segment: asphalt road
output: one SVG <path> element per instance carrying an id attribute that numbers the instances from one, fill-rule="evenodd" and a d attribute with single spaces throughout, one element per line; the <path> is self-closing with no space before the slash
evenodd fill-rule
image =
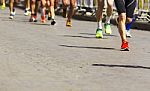
<path id="1" fill-rule="evenodd" d="M 20 9 L 16 9 L 16 17 L 12 20 L 9 19 L 9 13 L 8 7 L 5 11 L 0 10 L 0 74 L 0 91 L 149 91 L 150 89 L 150 32 L 141 30 L 132 30 L 133 38 L 128 39 L 130 44 L 130 52 L 124 52 L 120 51 L 121 42 L 118 31 L 116 26 L 112 25 L 113 32 L 111 36 L 105 35 L 103 39 L 95 39 L 96 22 L 83 21 L 79 20 L 73 20 L 73 27 L 69 28 L 65 27 L 65 19 L 60 16 L 56 16 L 57 25 L 54 26 L 50 25 L 50 20 L 44 24 L 40 23 L 40 14 L 37 23 L 32 23 L 28 22 L 30 16 L 23 16 L 24 11 Z"/>

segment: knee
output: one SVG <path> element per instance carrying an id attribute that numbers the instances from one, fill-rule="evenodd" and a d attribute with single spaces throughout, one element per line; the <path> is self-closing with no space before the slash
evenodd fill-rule
<path id="1" fill-rule="evenodd" d="M 119 16 L 119 20 L 122 20 L 120 21 L 125 20 L 126 20 L 126 14 L 125 13 L 121 13 Z"/>
<path id="2" fill-rule="evenodd" d="M 46 1 L 46 6 L 49 7 L 50 7 L 50 2 L 48 1 Z"/>

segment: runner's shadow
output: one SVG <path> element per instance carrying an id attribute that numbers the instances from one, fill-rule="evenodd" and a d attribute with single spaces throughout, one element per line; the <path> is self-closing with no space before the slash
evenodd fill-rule
<path id="1" fill-rule="evenodd" d="M 112 50 L 116 50 L 118 49 L 106 47 L 93 47 L 81 46 L 68 45 L 58 45 L 60 46 L 73 48 L 77 48 L 90 49 L 99 49 Z"/>
<path id="2" fill-rule="evenodd" d="M 80 33 L 78 34 L 89 35 L 94 35 L 96 34 L 88 33 Z"/>
<path id="3" fill-rule="evenodd" d="M 34 23 L 34 22 L 31 24 L 38 25 L 45 25 L 50 26 L 50 24 L 44 23 Z"/>
<path id="4" fill-rule="evenodd" d="M 96 34 L 88 33 L 80 33 L 78 34 L 89 35 L 94 35 Z M 113 35 L 113 34 L 110 35 L 106 34 L 102 34 L 105 36 L 112 36 L 117 37 L 117 35 Z"/>
<path id="5" fill-rule="evenodd" d="M 9 19 L 2 19 L 2 21 L 7 21 L 11 22 L 9 21 L 18 22 L 29 22 L 29 21 L 25 19 L 26 20 L 21 19 L 23 20 L 15 19 L 11 19 L 7 18 Z"/>
<path id="6" fill-rule="evenodd" d="M 79 36 L 71 35 L 62 35 L 65 37 L 69 37 L 82 38 L 87 38 L 91 39 L 89 38 L 93 39 L 91 38 L 95 39 L 95 36 L 91 37 L 87 36 L 81 36 L 77 35 Z"/>
<path id="7" fill-rule="evenodd" d="M 133 68 L 146 69 L 150 69 L 150 67 L 148 67 L 137 65 L 126 65 L 112 64 L 92 64 L 92 66 L 99 66 L 104 67 L 108 67 L 121 68 Z"/>
<path id="8" fill-rule="evenodd" d="M 109 34 L 111 35 L 105 34 L 103 34 L 103 36 L 107 36 L 118 37 L 117 35 Z"/>
<path id="9" fill-rule="evenodd" d="M 9 17 L 10 13 L 1 13 L 1 15 L 8 15 Z M 18 16 L 19 15 L 24 16 L 24 15 L 20 13 L 16 13 L 15 16 L 17 15 Z"/>

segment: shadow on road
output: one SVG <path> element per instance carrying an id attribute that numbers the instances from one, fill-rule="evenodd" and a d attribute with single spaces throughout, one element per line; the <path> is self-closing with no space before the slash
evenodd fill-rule
<path id="1" fill-rule="evenodd" d="M 7 18 L 9 19 L 2 19 L 2 21 L 6 21 L 11 22 L 9 21 L 18 22 L 29 22 L 27 20 L 23 20 L 15 19 L 11 19 Z"/>
<path id="2" fill-rule="evenodd" d="M 60 45 L 58 46 L 68 47 L 79 48 L 92 49 L 99 49 L 112 50 L 118 50 L 114 48 L 102 47 L 92 47 L 80 46 L 67 45 Z"/>
<path id="3" fill-rule="evenodd" d="M 95 39 L 94 35 L 93 37 L 84 36 L 76 35 L 78 36 L 72 35 L 62 35 L 65 37 L 72 37 L 85 38 L 91 38 Z"/>
<path id="4" fill-rule="evenodd" d="M 35 23 L 33 22 L 34 25 L 45 25 L 50 26 L 50 24 L 42 23 Z"/>
<path id="5" fill-rule="evenodd" d="M 117 64 L 119 65 L 109 64 L 92 64 L 92 66 L 99 66 L 106 67 L 110 67 L 123 68 L 137 68 L 146 69 L 150 69 L 150 67 L 141 66 L 137 65 L 121 65 Z"/>
<path id="6" fill-rule="evenodd" d="M 96 34 L 88 33 L 80 33 L 78 34 L 89 35 L 94 35 Z M 102 34 L 105 36 L 109 36 L 118 37 L 117 35 L 111 35 L 113 34 L 110 35 L 106 34 Z"/>
<path id="7" fill-rule="evenodd" d="M 96 39 L 108 39 L 110 38 L 105 38 L 107 37 L 103 38 L 97 38 L 94 36 L 90 37 L 92 36 L 86 36 L 74 35 L 62 35 L 65 37 L 70 37 L 79 38 L 83 38 Z M 103 36 L 107 36 L 109 35 L 105 35 Z M 110 36 L 111 36 L 111 35 L 110 34 Z"/>
<path id="8" fill-rule="evenodd" d="M 94 35 L 96 34 L 88 33 L 80 33 L 78 34 L 89 35 Z"/>

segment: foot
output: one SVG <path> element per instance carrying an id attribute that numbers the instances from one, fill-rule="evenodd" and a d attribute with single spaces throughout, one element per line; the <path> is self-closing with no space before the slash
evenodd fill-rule
<path id="1" fill-rule="evenodd" d="M 57 22 L 53 19 L 52 18 L 51 25 L 55 25 L 56 23 Z"/>
<path id="2" fill-rule="evenodd" d="M 96 32 L 96 38 L 103 38 L 103 33 L 102 29 L 97 29 Z"/>
<path id="3" fill-rule="evenodd" d="M 127 43 L 127 41 L 123 41 L 121 47 L 121 51 L 129 51 L 128 41 Z"/>
<path id="4" fill-rule="evenodd" d="M 46 22 L 46 20 L 45 16 L 41 16 L 41 22 L 44 23 Z"/>
<path id="5" fill-rule="evenodd" d="M 24 14 L 26 16 L 32 15 L 31 14 L 31 13 L 29 9 L 25 9 Z"/>
<path id="6" fill-rule="evenodd" d="M 4 3 L 1 7 L 2 11 L 3 10 L 7 7 L 6 6 Z"/>
<path id="7" fill-rule="evenodd" d="M 47 19 L 50 20 L 51 20 L 51 17 L 49 15 Z"/>
<path id="8" fill-rule="evenodd" d="M 15 10 L 12 10 L 14 11 L 10 13 L 9 19 L 13 19 L 15 15 Z"/>
<path id="9" fill-rule="evenodd" d="M 13 19 L 14 17 L 14 15 L 12 14 L 10 14 L 9 19 Z"/>
<path id="10" fill-rule="evenodd" d="M 37 22 L 37 18 L 36 20 L 37 16 L 33 14 L 32 14 L 29 20 L 29 22 Z"/>
<path id="11" fill-rule="evenodd" d="M 72 27 L 71 21 L 67 20 L 66 25 L 68 27 Z"/>
<path id="12" fill-rule="evenodd" d="M 126 37 L 131 38 L 132 36 L 130 32 L 131 31 L 127 31 L 126 33 Z"/>
<path id="13" fill-rule="evenodd" d="M 105 25 L 104 23 L 105 33 L 110 35 L 112 33 L 111 29 L 110 24 L 106 23 Z"/>

